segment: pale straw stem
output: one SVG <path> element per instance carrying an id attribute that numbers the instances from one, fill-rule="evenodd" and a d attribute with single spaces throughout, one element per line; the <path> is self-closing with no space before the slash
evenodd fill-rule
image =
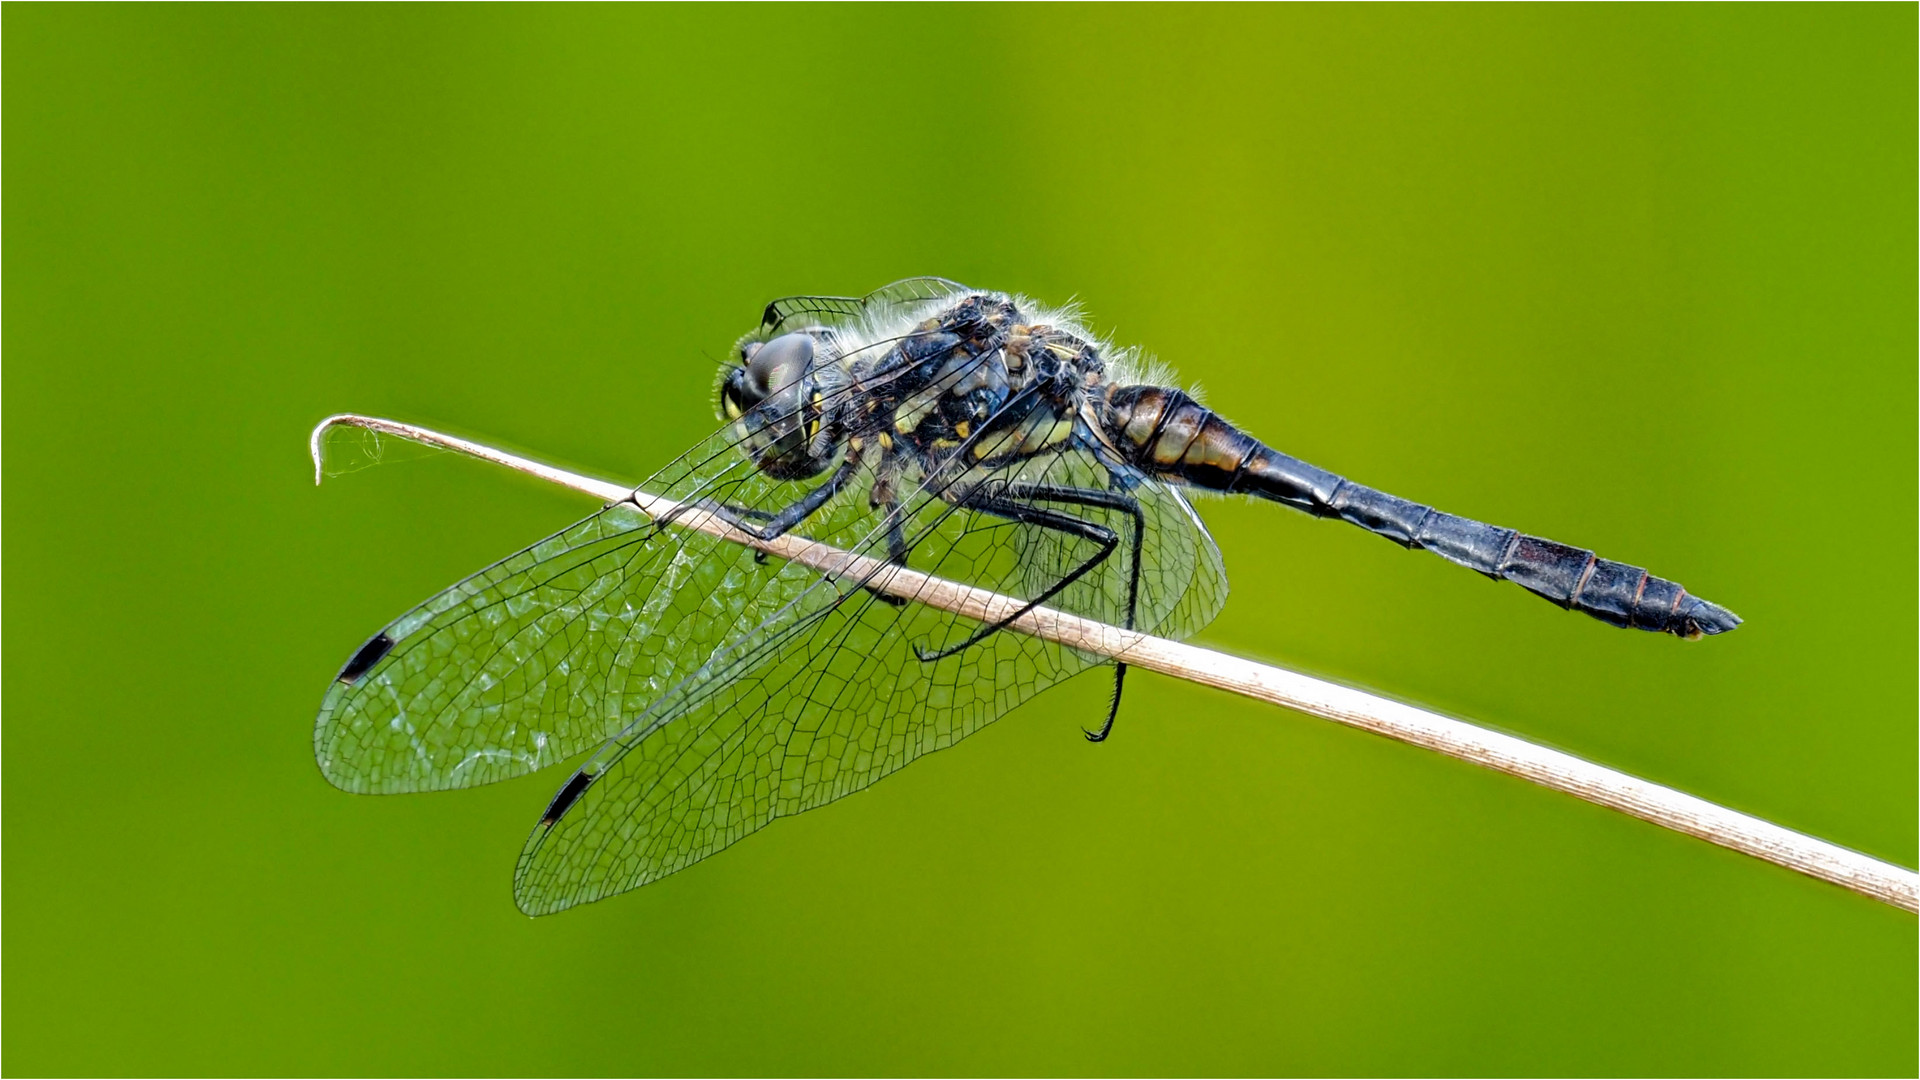
<path id="1" fill-rule="evenodd" d="M 1920 912 L 1920 876 L 1912 871 L 1642 779 L 1525 740 L 1339 684 L 1179 642 L 1146 635 L 1043 607 L 1013 619 L 1013 630 L 1144 669 L 1257 699 L 1414 745 L 1543 786 L 1855 891 L 1910 912 Z M 1005 620 L 1024 606 L 1022 601 L 881 562 L 790 534 L 767 542 L 741 532 L 707 510 L 689 509 L 670 519 L 674 526 L 707 533 L 808 567 L 826 576 L 863 582 L 884 593 L 984 622 Z M 412 425 L 342 413 L 323 420 L 310 437 L 318 483 L 322 476 L 323 437 L 332 426 L 350 426 L 468 454 L 612 503 L 630 501 L 655 520 L 681 510 L 680 504 L 607 481 L 593 479 L 473 442 Z"/>

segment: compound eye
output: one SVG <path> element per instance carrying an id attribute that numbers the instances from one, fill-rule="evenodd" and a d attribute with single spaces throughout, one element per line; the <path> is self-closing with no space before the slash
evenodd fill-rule
<path id="1" fill-rule="evenodd" d="M 745 370 L 749 389 L 762 400 L 796 383 L 806 372 L 812 361 L 815 348 L 812 337 L 802 332 L 780 336 L 768 341 L 747 359 Z"/>

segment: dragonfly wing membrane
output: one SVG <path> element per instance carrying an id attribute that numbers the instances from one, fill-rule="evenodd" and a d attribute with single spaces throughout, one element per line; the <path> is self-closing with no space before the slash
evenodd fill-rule
<path id="1" fill-rule="evenodd" d="M 1000 632 L 936 661 L 920 657 L 978 632 L 978 624 L 920 604 L 883 604 L 853 583 L 821 580 L 752 633 L 744 635 L 660 700 L 584 766 L 587 784 L 563 815 L 534 829 L 515 872 L 515 899 L 528 914 L 548 913 L 638 887 L 719 851 L 778 817 L 799 813 L 862 789 L 924 754 L 950 746 L 1045 688 L 1102 660 L 1015 632 Z M 962 508 L 930 486 L 908 503 L 909 538 L 912 568 L 1009 595 L 1037 598 L 1067 572 L 1100 552 L 1098 542 Z M 1146 534 L 1136 609 L 1141 629 L 1183 636 L 1213 618 L 1226 592 L 1217 551 L 1179 495 L 1154 481 L 1133 477 Z M 1133 577 L 1128 544 L 1046 602 L 1097 618 L 1121 620 Z M 1083 453 L 1029 460 L 999 474 L 966 480 L 1066 488 L 1108 484 L 1107 468 Z M 819 537 L 878 559 L 885 556 L 884 528 L 863 537 Z M 1118 533 L 1136 520 L 1131 511 L 1078 507 L 1085 519 Z"/>
<path id="2" fill-rule="evenodd" d="M 896 281 L 862 297 L 822 296 L 789 296 L 772 301 L 765 307 L 759 332 L 764 336 L 794 327 L 810 325 L 829 326 L 842 325 L 877 310 L 911 304 L 970 291 L 968 287 L 944 278 L 924 276 Z"/>
<path id="3" fill-rule="evenodd" d="M 583 753 L 624 729 L 652 701 L 702 665 L 741 627 L 756 625 L 798 597 L 815 580 L 801 568 L 756 560 L 752 549 L 649 519 L 630 503 L 618 503 L 462 581 L 394 621 L 352 657 L 326 693 L 314 731 L 315 760 L 330 783 L 360 793 L 399 793 L 475 786 L 518 776 Z M 708 440 L 650 481 L 648 487 L 684 499 L 712 499 L 748 509 L 785 506 L 804 486 L 772 480 L 743 461 L 729 432 Z"/>

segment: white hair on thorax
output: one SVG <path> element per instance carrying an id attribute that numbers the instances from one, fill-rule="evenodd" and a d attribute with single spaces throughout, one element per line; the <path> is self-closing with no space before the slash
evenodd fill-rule
<path id="1" fill-rule="evenodd" d="M 1094 331 L 1088 323 L 1083 305 L 1075 298 L 1058 307 L 1047 306 L 1023 296 L 1015 295 L 1011 298 L 1020 309 L 1030 315 L 1030 322 L 1047 324 L 1066 331 L 1090 343 L 1100 354 L 1105 367 L 1107 383 L 1116 386 L 1148 385 L 1157 386 L 1178 386 L 1177 377 L 1171 366 L 1138 346 L 1117 344 L 1111 335 Z M 1190 389 L 1188 395 L 1200 400 L 1198 389 Z"/>
<path id="2" fill-rule="evenodd" d="M 879 347 L 908 337 L 925 322 L 939 315 L 968 294 L 1008 298 L 1023 314 L 1029 325 L 1046 325 L 1078 337 L 1093 346 L 1102 358 L 1108 383 L 1117 386 L 1141 385 L 1178 386 L 1173 369 L 1140 347 L 1117 345 L 1111 336 L 1092 330 L 1083 306 L 1076 298 L 1059 305 L 1044 304 L 1025 295 L 977 288 L 966 294 L 954 293 L 868 313 L 834 331 L 835 344 L 842 358 L 858 353 L 880 351 Z M 1191 397 L 1202 399 L 1198 387 L 1186 389 Z"/>

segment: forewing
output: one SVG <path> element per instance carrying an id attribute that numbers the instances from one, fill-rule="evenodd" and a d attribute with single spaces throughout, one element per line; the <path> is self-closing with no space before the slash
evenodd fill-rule
<path id="1" fill-rule="evenodd" d="M 802 600 L 814 579 L 800 568 L 758 559 L 745 547 L 647 518 L 631 504 L 616 504 L 460 582 L 394 621 L 352 656 L 325 695 L 314 733 L 316 761 L 331 783 L 353 792 L 392 793 L 467 787 L 517 776 L 582 753 L 625 729 L 648 704 L 703 665 L 724 642 Z M 647 493 L 685 503 L 710 502 L 765 515 L 791 504 L 818 481 L 780 482 L 753 467 L 729 424 L 640 485 Z M 862 501 L 841 498 L 808 519 L 809 534 L 833 542 L 856 543 L 874 529 L 873 509 Z M 852 385 L 832 395 L 862 393 Z"/>
<path id="2" fill-rule="evenodd" d="M 820 581 L 658 701 L 589 761 L 581 773 L 592 781 L 531 835 L 515 872 L 516 901 L 530 914 L 547 913 L 644 885 L 722 849 L 778 817 L 805 811 L 866 787 L 923 754 L 951 745 L 1052 684 L 1102 659 L 1013 632 L 999 632 L 955 655 L 928 663 L 914 652 L 964 640 L 979 624 L 921 605 L 889 606 L 846 581 Z M 1029 599 L 1099 550 L 1090 541 L 957 509 L 924 491 L 911 505 L 912 568 Z M 1126 476 L 1146 521 L 1139 629 L 1182 636 L 1212 619 L 1225 595 L 1217 550 L 1178 493 L 1147 479 Z M 1131 570 L 1116 557 L 1048 602 L 1082 614 L 1117 622 L 1123 612 Z M 1076 452 L 1029 461 L 992 479 L 1104 488 L 1108 472 L 1088 454 Z M 1128 514 L 1084 507 L 1077 513 L 1120 531 L 1131 526 Z M 877 533 L 847 546 L 877 559 L 886 549 Z"/>
<path id="3" fill-rule="evenodd" d="M 350 659 L 325 696 L 313 734 L 317 764 L 330 782 L 354 793 L 392 793 L 466 787 L 514 777 L 585 752 L 621 731 L 653 700 L 703 665 L 728 638 L 793 603 L 814 581 L 804 570 L 777 561 L 757 562 L 751 549 L 649 519 L 632 504 L 620 502 L 460 582 L 394 621 Z M 700 444 L 642 487 L 681 500 L 714 499 L 739 507 L 774 509 L 797 498 L 806 485 L 776 482 L 749 466 L 726 431 Z M 823 527 L 855 538 L 871 530 L 870 509 L 845 503 L 822 514 Z"/>

